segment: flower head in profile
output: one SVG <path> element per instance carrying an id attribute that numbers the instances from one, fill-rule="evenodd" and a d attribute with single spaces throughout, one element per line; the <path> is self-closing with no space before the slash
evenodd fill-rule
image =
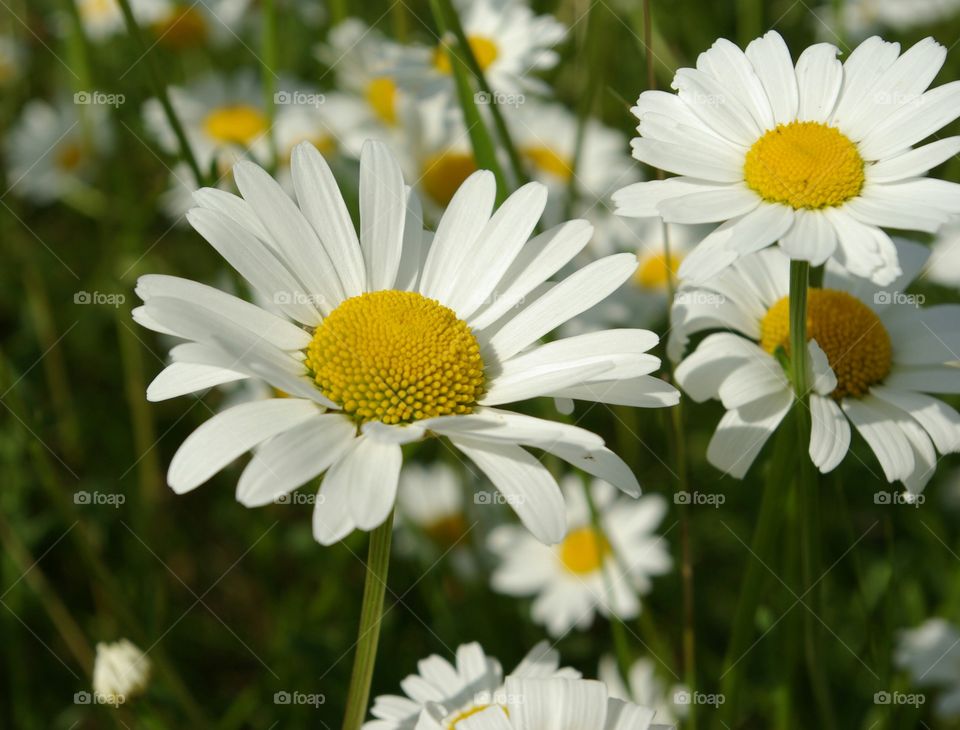
<path id="1" fill-rule="evenodd" d="M 146 689 L 150 677 L 151 663 L 145 654 L 129 640 L 123 639 L 110 643 L 97 643 L 93 675 L 93 690 L 104 703 L 117 705 L 123 703 Z"/>
<path id="2" fill-rule="evenodd" d="M 394 506 L 402 463 L 402 444 L 439 436 L 470 460 L 506 496 L 526 526 L 544 542 L 560 542 L 567 528 L 563 497 L 555 478 L 527 448 L 545 451 L 636 496 L 640 489 L 632 472 L 595 434 L 577 427 L 503 410 L 501 405 L 543 396 L 657 408 L 676 404 L 679 392 L 653 375 L 660 361 L 646 352 L 659 341 L 651 332 L 633 329 L 598 331 L 541 344 L 539 339 L 611 293 L 633 274 L 637 258 L 625 253 L 600 259 L 555 284 L 548 281 L 588 243 L 592 228 L 583 220 L 560 224 L 528 240 L 546 204 L 546 189 L 537 182 L 521 187 L 494 212 L 495 186 L 491 172 L 477 171 L 457 191 L 433 235 L 423 231 L 419 202 L 404 183 L 399 166 L 384 144 L 369 141 L 360 158 L 359 237 L 329 168 L 315 148 L 306 142 L 294 148 L 291 165 L 297 204 L 261 168 L 245 160 L 233 167 L 241 198 L 212 188 L 199 191 L 188 221 L 278 311 L 278 315 L 203 284 L 168 276 L 142 276 L 136 290 L 145 303 L 133 315 L 144 326 L 185 340 L 171 351 L 172 363 L 148 386 L 148 399 L 160 400 L 247 378 L 258 378 L 287 396 L 244 404 L 215 415 L 185 440 L 173 459 L 166 479 L 178 494 L 194 489 L 245 452 L 258 447 L 237 485 L 237 499 L 248 507 L 266 504 L 325 473 L 313 520 L 314 537 L 323 544 L 335 543 L 355 529 L 370 530 L 384 522 Z"/>
<path id="3" fill-rule="evenodd" d="M 955 720 L 960 717 L 960 632 L 955 625 L 942 618 L 931 618 L 915 628 L 899 631 L 893 657 L 894 665 L 908 674 L 913 683 L 920 687 L 934 688 L 940 691 L 934 706 L 935 713 L 944 720 Z"/>
<path id="4" fill-rule="evenodd" d="M 458 646 L 453 664 L 439 655 L 432 655 L 418 662 L 419 673 L 409 676 L 400 683 L 405 695 L 382 695 L 375 699 L 371 712 L 375 719 L 365 723 L 364 730 L 407 730 L 415 727 L 419 730 L 444 730 L 455 727 L 459 728 L 458 722 L 490 706 L 505 703 L 504 673 L 498 660 L 486 654 L 477 642 Z M 579 678 L 580 674 L 574 669 L 559 666 L 559 654 L 544 641 L 536 645 L 506 678 Z"/>
<path id="5" fill-rule="evenodd" d="M 668 546 L 654 531 L 665 515 L 666 503 L 660 495 L 646 495 L 638 499 L 618 499 L 617 489 L 597 479 L 589 487 L 598 514 L 600 530 L 595 529 L 581 479 L 571 475 L 562 483 L 567 509 L 567 534 L 560 544 L 548 546 L 530 537 L 528 532 L 516 526 L 505 525 L 495 528 L 489 535 L 488 546 L 499 560 L 491 579 L 494 590 L 510 595 L 535 597 L 532 607 L 533 621 L 545 625 L 551 635 L 560 636 L 575 628 L 582 630 L 591 627 L 596 613 L 626 620 L 636 617 L 640 611 L 639 595 L 648 593 L 652 586 L 651 577 L 669 572 L 671 561 Z"/>
<path id="6" fill-rule="evenodd" d="M 960 305 L 923 306 L 923 297 L 907 293 L 907 287 L 924 266 L 930 249 L 904 240 L 896 240 L 897 254 L 905 273 L 884 289 L 847 273 L 833 261 L 827 264 L 822 287 L 809 289 L 807 324 L 810 354 L 808 359 L 812 424 L 809 457 L 824 474 L 842 462 L 851 444 L 851 423 L 875 453 L 888 482 L 901 481 L 911 496 L 920 493 L 935 471 L 938 450 L 942 455 L 960 450 L 960 413 L 931 394 L 960 394 Z M 727 410 L 709 444 L 707 458 L 718 468 L 741 479 L 771 434 L 775 431 L 793 402 L 793 389 L 779 358 L 789 354 L 789 260 L 781 250 L 771 249 L 746 256 L 705 285 L 681 285 L 673 310 L 674 327 L 668 349 L 673 358 L 680 357 L 691 333 L 722 329 L 708 334 L 676 368 L 677 383 L 693 400 L 719 399 Z"/>
<path id="7" fill-rule="evenodd" d="M 927 172 L 960 151 L 960 137 L 951 137 L 914 147 L 960 115 L 960 80 L 927 90 L 946 59 L 946 49 L 928 37 L 901 54 L 899 44 L 873 37 L 860 44 L 842 64 L 836 47 L 825 42 L 805 49 L 794 65 L 782 36 L 772 31 L 750 43 L 745 52 L 723 38 L 699 56 L 696 68 L 680 68 L 672 84 L 678 93 L 643 91 L 633 111 L 640 121 L 633 148 L 635 158 L 679 175 L 673 178 L 632 184 L 613 196 L 622 216 L 659 217 L 672 222 L 722 224 L 686 258 L 679 272 L 684 279 L 704 281 L 740 257 L 775 243 L 791 258 L 819 265 L 831 258 L 852 273 L 886 286 L 902 273 L 894 245 L 883 227 L 934 232 L 960 210 L 960 185 L 927 177 Z"/>

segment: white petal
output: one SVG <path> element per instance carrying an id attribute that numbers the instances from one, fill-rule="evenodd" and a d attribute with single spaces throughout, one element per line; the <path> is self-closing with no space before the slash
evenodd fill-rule
<path id="1" fill-rule="evenodd" d="M 479 441 L 511 444 L 543 448 L 558 446 L 579 448 L 587 451 L 603 447 L 603 440 L 591 432 L 574 426 L 493 408 L 479 408 L 473 413 L 468 415 L 439 417 L 418 422 L 422 427 L 450 437 L 462 436 Z"/>
<path id="2" fill-rule="evenodd" d="M 350 452 L 330 469 L 325 479 L 344 480 L 350 487 L 349 501 L 351 518 L 360 530 L 371 530 L 385 521 L 394 505 L 402 461 L 401 447 L 395 443 L 389 443 L 365 436 L 356 439 Z"/>
<path id="3" fill-rule="evenodd" d="M 736 45 L 725 39 L 719 38 L 708 51 L 700 54 L 697 61 L 697 68 L 712 75 L 716 79 L 723 82 L 730 91 L 751 115 L 760 130 L 773 128 L 775 124 L 773 112 L 763 85 L 747 57 Z"/>
<path id="4" fill-rule="evenodd" d="M 727 185 L 701 182 L 685 177 L 672 178 L 634 183 L 626 186 L 614 192 L 612 199 L 616 207 L 615 213 L 627 217 L 660 217 L 660 204 L 667 200 L 689 195 L 698 192 L 710 192 L 725 189 Z"/>
<path id="5" fill-rule="evenodd" d="M 901 429 L 876 406 L 875 399 L 868 397 L 861 399 L 846 398 L 842 401 L 841 406 L 844 412 L 873 451 L 881 465 L 888 483 L 906 478 L 914 470 L 915 462 L 912 447 Z"/>
<path id="6" fill-rule="evenodd" d="M 843 66 L 837 58 L 839 51 L 833 44 L 821 43 L 806 48 L 797 60 L 796 73 L 799 92 L 799 105 L 797 118 L 802 121 L 810 121 L 825 122 L 833 112 L 843 79 Z"/>
<path id="7" fill-rule="evenodd" d="M 769 99 L 776 124 L 787 124 L 796 118 L 799 102 L 796 75 L 789 50 L 780 34 L 775 31 L 769 31 L 761 38 L 753 40 L 747 47 L 745 53 L 760 80 Z"/>
<path id="8" fill-rule="evenodd" d="M 344 478 L 330 479 L 332 469 L 326 475 L 320 488 L 312 519 L 313 536 L 322 545 L 328 546 L 338 542 L 352 532 L 356 526 L 351 515 L 349 502 L 351 489 L 351 484 Z"/>
<path id="9" fill-rule="evenodd" d="M 752 211 L 762 204 L 762 199 L 744 184 L 736 184 L 705 192 L 694 193 L 666 200 L 660 203 L 659 210 L 664 220 L 670 222 L 694 224 L 722 221 L 744 215 Z"/>
<path id="10" fill-rule="evenodd" d="M 872 182 L 890 182 L 922 175 L 928 171 L 960 153 L 960 136 L 954 136 L 936 141 L 918 148 L 912 149 L 892 157 L 888 157 L 866 168 L 867 177 Z"/>
<path id="11" fill-rule="evenodd" d="M 505 684 L 508 713 L 515 727 L 530 730 L 551 728 L 555 730 L 581 728 L 606 728 L 607 690 L 603 683 L 595 680 L 574 680 L 558 678 L 548 679 L 531 679 L 508 677 Z"/>
<path id="12" fill-rule="evenodd" d="M 823 396 L 813 393 L 810 397 L 810 407 L 812 422 L 809 450 L 810 458 L 822 473 L 828 473 L 841 463 L 849 448 L 851 434 L 850 425 L 837 403 L 830 396 Z"/>
<path id="13" fill-rule="evenodd" d="M 361 155 L 359 196 L 360 200 L 360 241 L 366 266 L 367 290 L 374 291 L 393 288 L 400 264 L 407 200 L 402 174 L 398 163 L 385 144 L 374 140 L 369 140 L 364 143 Z"/>
<path id="14" fill-rule="evenodd" d="M 866 160 L 879 160 L 907 149 L 936 132 L 960 116 L 960 81 L 954 81 L 926 92 L 883 119 L 858 146 L 861 156 Z"/>
<path id="15" fill-rule="evenodd" d="M 954 214 L 960 211 L 960 188 L 957 184 L 930 178 L 916 178 L 908 181 L 886 184 L 865 184 L 860 196 L 847 201 L 845 208 L 859 221 L 877 226 L 917 230 L 934 233 Z"/>
<path id="16" fill-rule="evenodd" d="M 736 334 L 725 332 L 719 332 L 708 335 L 693 352 L 678 365 L 675 372 L 675 378 L 678 384 L 696 403 L 719 397 L 719 389 L 727 378 L 747 363 L 765 358 L 774 362 L 765 352 L 754 343 Z"/>
<path id="17" fill-rule="evenodd" d="M 960 393 L 960 367 L 943 366 L 939 367 L 897 367 L 885 380 L 884 384 L 891 388 L 930 393 L 938 393 L 951 394 Z"/>
<path id="18" fill-rule="evenodd" d="M 407 207 L 402 247 L 402 254 L 395 288 L 408 291 L 414 291 L 418 289 L 420 277 L 431 239 L 432 234 L 424 230 L 422 208 L 419 197 L 411 187 L 407 189 Z"/>
<path id="19" fill-rule="evenodd" d="M 786 391 L 754 402 L 737 410 L 729 411 L 722 418 L 708 447 L 707 456 L 709 462 L 717 468 L 738 479 L 743 478 L 769 438 L 775 431 L 793 403 L 793 392 Z"/>
<path id="20" fill-rule="evenodd" d="M 862 122 L 870 117 L 869 113 L 875 109 L 876 98 L 871 99 L 869 95 L 878 79 L 895 63 L 899 55 L 900 47 L 898 43 L 889 43 L 874 35 L 857 46 L 844 63 L 844 78 L 839 101 L 833 116 L 833 120 L 847 136 L 854 140 L 862 138 Z"/>
<path id="21" fill-rule="evenodd" d="M 676 73 L 672 85 L 678 92 L 679 97 L 689 105 L 693 111 L 708 127 L 721 136 L 744 147 L 749 147 L 757 140 L 761 133 L 761 129 L 749 112 L 729 90 L 726 83 L 698 70 L 689 68 L 680 68 Z"/>
<path id="22" fill-rule="evenodd" d="M 789 391 L 790 385 L 781 365 L 772 357 L 765 356 L 743 360 L 738 368 L 732 370 L 719 386 L 718 395 L 725 408 L 729 410 L 740 408 L 763 398 Z"/>
<path id="23" fill-rule="evenodd" d="M 248 378 L 247 374 L 215 366 L 181 362 L 174 362 L 162 370 L 147 387 L 146 399 L 151 402 L 157 402 L 227 383 Z"/>
<path id="24" fill-rule="evenodd" d="M 902 273 L 892 241 L 887 234 L 875 226 L 862 223 L 842 208 L 829 208 L 824 210 L 824 214 L 833 225 L 837 237 L 838 247 L 834 252 L 837 262 L 855 276 L 884 283 L 889 283 Z"/>
<path id="25" fill-rule="evenodd" d="M 244 199 L 232 193 L 215 188 L 203 188 L 192 193 L 194 200 L 199 207 L 215 210 L 236 221 L 251 233 L 276 251 L 272 236 L 263 225 L 250 206 Z"/>
<path id="26" fill-rule="evenodd" d="M 676 388 L 657 377 L 645 375 L 623 380 L 595 380 L 549 392 L 545 395 L 557 398 L 567 398 L 607 404 L 649 408 L 669 407 L 678 404 L 680 395 Z"/>
<path id="27" fill-rule="evenodd" d="M 780 246 L 792 259 L 809 261 L 813 266 L 822 265 L 833 253 L 837 244 L 837 236 L 834 228 L 829 219 L 820 211 L 802 209 L 796 211 L 793 225 L 780 240 Z"/>
<path id="28" fill-rule="evenodd" d="M 172 459 L 167 476 L 168 482 L 175 492 L 181 494 L 197 487 L 241 455 L 270 437 L 294 427 L 319 413 L 317 407 L 308 400 L 283 398 L 262 400 L 243 404 L 214 415 L 187 437 Z"/>
<path id="29" fill-rule="evenodd" d="M 945 454 L 960 451 L 960 415 L 954 408 L 940 400 L 921 393 L 893 389 L 882 386 L 872 386 L 871 393 L 876 397 L 908 413 L 927 431 L 939 452 Z"/>

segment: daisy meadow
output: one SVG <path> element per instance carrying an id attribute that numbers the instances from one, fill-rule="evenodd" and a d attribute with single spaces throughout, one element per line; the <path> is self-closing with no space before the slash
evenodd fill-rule
<path id="1" fill-rule="evenodd" d="M 513 596 L 535 596 L 532 608 L 533 621 L 546 626 L 551 636 L 561 636 L 573 629 L 585 630 L 592 625 L 595 613 L 626 619 L 635 618 L 641 611 L 639 597 L 652 589 L 651 577 L 664 574 L 672 568 L 667 542 L 654 532 L 666 513 L 667 505 L 661 495 L 647 495 L 636 500 L 619 499 L 615 487 L 596 479 L 590 484 L 591 496 L 599 516 L 602 535 L 594 529 L 582 482 L 578 476 L 567 476 L 562 483 L 567 510 L 567 535 L 559 545 L 548 546 L 530 537 L 528 532 L 516 526 L 504 525 L 491 530 L 487 545 L 500 562 L 490 578 L 493 590 Z"/>
<path id="2" fill-rule="evenodd" d="M 656 713 L 653 709 L 611 697 L 604 683 L 593 680 L 559 678 L 545 679 L 532 679 L 509 677 L 505 684 L 505 702 L 475 712 L 457 722 L 457 730 L 521 730 L 545 728 L 560 730 L 574 730 L 580 728 L 596 730 L 666 730 L 667 726 L 652 724 Z M 433 730 L 438 727 L 429 721 L 429 707 L 417 725 L 417 730 Z"/>
<path id="3" fill-rule="evenodd" d="M 606 684 L 610 697 L 625 701 L 631 701 L 654 710 L 656 719 L 663 724 L 676 726 L 678 719 L 686 716 L 688 705 L 676 703 L 675 699 L 683 699 L 683 693 L 688 693 L 687 687 L 678 683 L 669 687 L 657 674 L 655 661 L 643 656 L 632 663 L 627 673 L 627 684 L 622 680 L 615 656 L 606 655 L 601 658 L 598 668 L 598 679 Z"/>
<path id="4" fill-rule="evenodd" d="M 458 646 L 454 665 L 439 655 L 432 655 L 418 662 L 419 673 L 409 676 L 400 683 L 405 696 L 383 695 L 375 699 L 371 713 L 376 719 L 364 723 L 364 730 L 405 730 L 413 728 L 445 730 L 457 726 L 458 722 L 491 705 L 505 703 L 503 670 L 498 660 L 485 654 L 481 646 L 475 642 Z M 508 676 L 507 681 L 513 678 L 579 678 L 580 674 L 575 669 L 559 667 L 559 654 L 544 641 L 535 646 Z M 430 714 L 418 724 L 418 719 L 429 704 Z"/>
<path id="5" fill-rule="evenodd" d="M 850 275 L 832 260 L 827 264 L 822 287 L 809 289 L 807 334 L 810 344 L 810 409 L 813 421 L 808 454 L 824 474 L 839 465 L 849 449 L 852 424 L 875 453 L 888 482 L 901 481 L 911 495 L 919 493 L 934 473 L 938 455 L 960 451 L 960 415 L 951 406 L 927 394 L 960 393 L 960 368 L 957 363 L 960 346 L 960 304 L 921 308 L 922 298 L 906 293 L 907 287 L 921 270 L 930 252 L 926 247 L 897 238 L 896 253 L 905 273 L 886 289 Z M 780 249 L 769 249 L 742 258 L 706 285 L 682 285 L 672 312 L 673 329 L 668 349 L 673 359 L 681 354 L 691 333 L 721 328 L 729 331 L 711 333 L 675 368 L 677 382 L 693 400 L 719 399 L 727 409 L 708 447 L 707 458 L 715 467 L 741 479 L 793 403 L 793 388 L 778 358 L 781 351 L 789 355 L 789 259 Z"/>
<path id="6" fill-rule="evenodd" d="M 914 629 L 902 630 L 899 634 L 893 658 L 896 668 L 907 672 L 913 682 L 919 687 L 936 688 L 942 691 L 935 704 L 935 713 L 943 719 L 960 719 L 960 632 L 954 625 L 942 618 L 931 618 Z"/>
<path id="7" fill-rule="evenodd" d="M 789 257 L 820 265 L 832 257 L 852 273 L 886 286 L 901 274 L 895 248 L 884 227 L 933 232 L 960 210 L 960 184 L 925 177 L 927 172 L 960 151 L 960 137 L 945 138 L 913 148 L 960 115 L 960 80 L 927 90 L 946 59 L 946 49 L 928 37 L 901 54 L 899 44 L 873 37 L 860 44 L 842 64 L 836 47 L 825 42 L 805 49 L 794 65 L 783 37 L 772 31 L 750 43 L 745 52 L 723 38 L 699 56 L 696 68 L 680 68 L 672 84 L 678 93 L 643 91 L 633 111 L 640 121 L 632 152 L 638 160 L 675 173 L 680 177 L 632 184 L 614 195 L 620 215 L 659 218 L 677 223 L 722 223 L 684 262 L 679 273 L 684 279 L 704 281 L 740 257 L 777 242 Z"/>
<path id="8" fill-rule="evenodd" d="M 634 255 L 622 254 L 600 259 L 552 286 L 544 283 L 586 245 L 592 229 L 584 220 L 561 224 L 528 241 L 546 203 L 546 188 L 535 182 L 520 188 L 494 213 L 495 183 L 489 171 L 475 172 L 457 192 L 433 235 L 423 232 L 418 201 L 405 185 L 397 162 L 381 142 L 364 146 L 360 166 L 360 232 L 358 237 L 328 165 L 314 147 L 304 142 L 294 149 L 291 165 L 299 206 L 259 167 L 245 160 L 233 167 L 240 198 L 211 188 L 199 191 L 188 221 L 257 290 L 285 314 L 281 317 L 205 285 L 169 276 L 142 276 L 136 290 L 145 303 L 133 315 L 144 326 L 188 341 L 172 349 L 172 363 L 150 385 L 147 398 L 158 401 L 253 376 L 290 396 L 249 403 L 216 415 L 185 440 L 170 464 L 167 481 L 178 494 L 193 490 L 246 451 L 262 444 L 237 483 L 237 499 L 248 507 L 265 504 L 326 472 L 312 520 L 315 538 L 324 545 L 337 542 L 356 528 L 370 530 L 384 522 L 393 508 L 402 462 L 401 445 L 436 434 L 472 461 L 511 502 L 524 524 L 542 541 L 558 543 L 566 531 L 563 495 L 551 474 L 524 446 L 544 450 L 637 496 L 640 487 L 628 467 L 588 430 L 501 410 L 498 406 L 542 395 L 635 406 L 660 407 L 677 403 L 679 392 L 653 375 L 660 361 L 647 353 L 659 339 L 645 330 L 606 330 L 542 344 L 538 340 L 624 284 L 637 265 Z"/>

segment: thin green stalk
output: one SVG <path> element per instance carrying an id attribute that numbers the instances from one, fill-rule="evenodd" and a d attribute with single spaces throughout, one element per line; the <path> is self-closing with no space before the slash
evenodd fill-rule
<path id="1" fill-rule="evenodd" d="M 442 38 L 449 30 L 457 40 L 466 66 L 476 79 L 480 90 L 490 102 L 489 106 L 496 131 L 502 145 L 506 151 L 518 186 L 526 182 L 528 178 L 520 156 L 514 144 L 504 119 L 498 107 L 497 98 L 475 56 L 451 0 L 432 0 L 432 5 L 438 6 L 445 15 L 445 23 L 440 26 Z M 438 7 L 433 11 L 436 15 Z"/>
<path id="2" fill-rule="evenodd" d="M 278 158 L 274 126 L 276 115 L 276 69 L 279 65 L 278 57 L 276 0 L 263 0 L 261 9 L 262 21 L 262 49 L 263 66 L 262 81 L 264 96 L 264 105 L 268 121 L 268 141 L 270 149 L 270 167 L 275 171 L 279 163 Z"/>
<path id="3" fill-rule="evenodd" d="M 366 714 L 380 633 L 394 519 L 392 510 L 385 522 L 371 532 L 368 551 L 367 567 L 356 650 L 342 728 L 346 730 L 359 730 Z"/>
<path id="4" fill-rule="evenodd" d="M 142 54 L 145 58 L 154 92 L 159 100 L 165 115 L 178 141 L 183 159 L 188 165 L 196 180 L 198 185 L 205 185 L 207 181 L 207 175 L 201 169 L 190 145 L 182 125 L 172 105 L 158 65 L 147 44 L 132 11 L 129 0 L 118 0 L 129 32 Z"/>
<path id="5" fill-rule="evenodd" d="M 810 266 L 809 262 L 793 260 L 790 265 L 789 308 L 789 323 L 791 378 L 798 402 L 805 403 L 808 395 L 807 378 L 807 304 Z M 806 411 L 806 408 L 798 407 L 798 411 Z"/>

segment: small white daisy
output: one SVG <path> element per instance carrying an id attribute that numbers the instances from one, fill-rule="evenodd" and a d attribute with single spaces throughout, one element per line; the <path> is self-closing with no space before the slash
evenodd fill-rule
<path id="1" fill-rule="evenodd" d="M 507 496 L 525 525 L 545 542 L 560 542 L 566 530 L 563 496 L 550 472 L 524 446 L 544 450 L 637 496 L 640 488 L 628 467 L 587 430 L 502 410 L 496 406 L 540 396 L 649 407 L 674 406 L 680 394 L 654 375 L 660 360 L 646 353 L 659 339 L 643 329 L 601 331 L 541 344 L 539 339 L 609 294 L 628 279 L 637 265 L 634 255 L 622 254 L 601 259 L 545 289 L 544 283 L 587 245 L 592 229 L 584 220 L 565 223 L 527 241 L 546 205 L 546 190 L 536 182 L 520 188 L 494 213 L 495 185 L 491 172 L 478 171 L 458 190 L 432 237 L 423 231 L 418 201 L 405 186 L 399 166 L 382 142 L 365 145 L 360 164 L 360 231 L 359 238 L 328 166 L 314 147 L 304 142 L 293 150 L 292 169 L 299 207 L 260 167 L 243 160 L 233 168 L 242 199 L 212 188 L 201 190 L 188 220 L 246 280 L 284 312 L 286 319 L 207 286 L 174 277 L 142 276 L 136 290 L 145 303 L 133 313 L 141 325 L 188 341 L 172 350 L 174 362 L 148 387 L 148 399 L 161 400 L 249 377 L 260 378 L 292 397 L 266 400 L 218 413 L 185 441 L 171 463 L 167 480 L 177 493 L 189 492 L 256 445 L 264 444 L 241 475 L 236 496 L 247 507 L 265 504 L 326 472 L 313 520 L 315 538 L 325 545 L 337 542 L 356 528 L 369 530 L 381 524 L 393 509 L 402 461 L 401 444 L 443 435 Z"/>
<path id="2" fill-rule="evenodd" d="M 874 37 L 859 45 L 841 65 L 837 48 L 824 42 L 807 48 L 794 65 L 782 37 L 773 30 L 749 45 L 745 53 L 724 38 L 697 59 L 697 68 L 680 68 L 672 84 L 678 93 L 643 91 L 633 111 L 640 121 L 632 152 L 637 159 L 681 175 L 675 178 L 637 183 L 614 194 L 620 214 L 686 223 L 723 223 L 682 263 L 681 277 L 704 281 L 737 258 L 777 242 L 790 257 L 819 265 L 832 257 L 851 272 L 886 286 L 901 274 L 894 247 L 884 227 L 934 232 L 953 214 L 960 213 L 960 185 L 926 177 L 926 172 L 960 151 L 960 137 L 951 137 L 913 148 L 960 115 L 960 80 L 926 91 L 946 59 L 946 49 L 928 37 L 900 55 L 900 45 Z"/>
<path id="3" fill-rule="evenodd" d="M 447 546 L 456 544 L 468 530 L 465 512 L 464 489 L 463 479 L 453 467 L 443 461 L 428 465 L 410 464 L 401 473 L 397 502 L 399 518 L 417 526 L 438 543 Z"/>
<path id="4" fill-rule="evenodd" d="M 97 105 L 78 105 L 67 100 L 61 100 L 53 104 L 36 98 L 25 104 L 20 116 L 4 142 L 7 165 L 7 186 L 13 194 L 44 204 L 69 197 L 87 189 L 98 159 L 110 147 L 111 137 L 104 107 Z"/>
<path id="5" fill-rule="evenodd" d="M 457 723 L 456 730 L 581 730 L 585 728 L 592 730 L 665 730 L 667 726 L 652 724 L 655 713 L 653 709 L 610 697 L 603 682 L 592 680 L 559 678 L 531 679 L 508 677 L 505 686 L 505 702 L 475 712 Z M 427 708 L 415 730 L 436 730 L 437 726 L 430 723 Z"/>
<path id="6" fill-rule="evenodd" d="M 0 38 L 0 86 L 7 86 L 22 76 L 25 70 L 26 56 L 23 45 L 14 35 L 2 34 Z"/>
<path id="7" fill-rule="evenodd" d="M 938 232 L 931 246 L 931 255 L 924 273 L 925 278 L 937 284 L 960 289 L 960 217 L 943 226 Z"/>
<path id="8" fill-rule="evenodd" d="M 98 700 L 107 704 L 123 704 L 146 689 L 150 677 L 151 663 L 145 654 L 129 640 L 122 639 L 113 643 L 97 643 L 92 682 L 94 691 L 98 696 Z"/>
<path id="9" fill-rule="evenodd" d="M 665 541 L 654 532 L 666 513 L 667 506 L 661 495 L 647 495 L 638 499 L 618 499 L 616 489 L 601 480 L 594 480 L 589 487 L 598 513 L 602 534 L 594 530 L 581 479 L 568 475 L 562 483 L 567 510 L 567 535 L 558 545 L 548 546 L 531 538 L 527 531 L 512 525 L 503 525 L 492 530 L 488 538 L 488 547 L 500 560 L 491 577 L 493 590 L 513 596 L 536 596 L 532 608 L 533 621 L 546 626 L 551 635 L 560 636 L 574 628 L 585 630 L 592 625 L 595 613 L 627 620 L 636 617 L 641 609 L 639 597 L 652 589 L 651 577 L 669 572 L 671 560 Z"/>
<path id="10" fill-rule="evenodd" d="M 363 724 L 364 730 L 409 730 L 413 728 L 447 730 L 455 727 L 460 730 L 459 722 L 491 705 L 505 702 L 505 696 L 503 671 L 498 660 L 485 654 L 481 646 L 475 642 L 457 647 L 455 665 L 435 654 L 418 662 L 419 673 L 409 676 L 400 683 L 405 696 L 385 695 L 375 698 L 371 713 L 376 719 Z M 531 650 L 507 678 L 541 678 L 562 677 L 574 679 L 580 676 L 575 669 L 559 667 L 559 654 L 544 641 Z M 417 721 L 428 704 L 432 705 L 430 715 L 418 725 Z"/>
<path id="11" fill-rule="evenodd" d="M 655 710 L 657 720 L 663 724 L 675 726 L 679 719 L 686 716 L 688 705 L 675 703 L 676 694 L 688 692 L 687 688 L 681 684 L 668 685 L 658 676 L 654 661 L 646 657 L 642 657 L 634 661 L 628 671 L 626 685 L 621 677 L 616 659 L 611 655 L 605 655 L 601 658 L 598 668 L 598 679 L 606 684 L 610 697 L 635 703 Z"/>
<path id="12" fill-rule="evenodd" d="M 211 74 L 192 82 L 187 88 L 171 87 L 169 91 L 171 101 L 202 172 L 215 168 L 219 175 L 226 175 L 235 161 L 249 155 L 257 160 L 266 161 L 269 155 L 269 121 L 265 110 L 262 90 L 254 74 L 249 72 L 242 72 L 232 77 Z M 179 155 L 179 143 L 158 100 L 150 99 L 144 105 L 143 112 L 146 125 L 164 151 L 174 155 Z"/>
<path id="13" fill-rule="evenodd" d="M 932 618 L 913 629 L 900 631 L 894 653 L 894 663 L 898 668 L 907 672 L 915 684 L 922 687 L 935 687 L 942 690 L 935 704 L 935 713 L 943 719 L 960 719 L 960 631 L 952 624 L 942 618 Z"/>
<path id="14" fill-rule="evenodd" d="M 906 290 L 930 254 L 926 247 L 899 239 L 894 242 L 904 274 L 885 289 L 851 276 L 831 260 L 827 265 L 822 288 L 809 289 L 808 325 L 812 428 L 809 447 L 810 458 L 823 473 L 834 469 L 848 452 L 852 423 L 876 455 L 888 482 L 902 481 L 910 495 L 919 493 L 935 471 L 938 451 L 945 454 L 960 451 L 960 413 L 928 393 L 960 393 L 960 305 L 943 305 L 924 309 Z M 727 410 L 706 452 L 712 465 L 741 479 L 793 403 L 793 388 L 776 355 L 782 348 L 789 356 L 789 258 L 776 248 L 745 256 L 706 285 L 681 285 L 671 318 L 674 326 L 667 351 L 677 360 L 692 333 L 718 329 L 728 330 L 709 334 L 675 369 L 677 382 L 693 400 L 719 399 Z"/>

